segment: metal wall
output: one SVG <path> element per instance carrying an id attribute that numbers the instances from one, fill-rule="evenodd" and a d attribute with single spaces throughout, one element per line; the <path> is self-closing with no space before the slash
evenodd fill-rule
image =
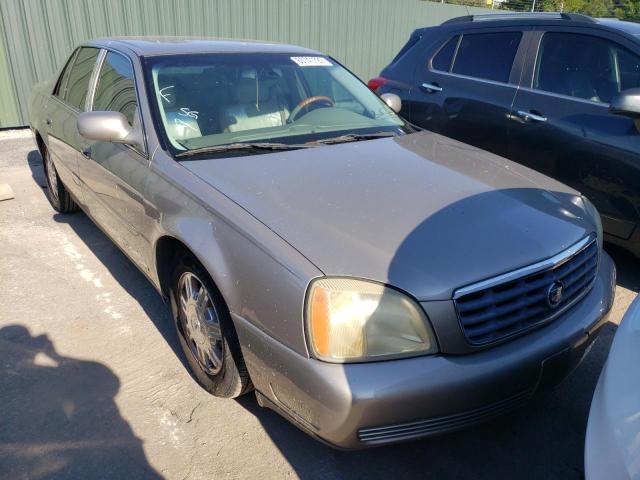
<path id="1" fill-rule="evenodd" d="M 61 66 L 75 45 L 90 38 L 119 35 L 204 35 L 220 37 L 260 39 L 297 44 L 320 50 L 336 58 L 365 80 L 378 73 L 399 50 L 413 29 L 422 26 L 436 25 L 449 18 L 482 10 L 418 0 L 0 0 L 0 128 L 25 125 L 27 121 L 27 104 L 31 87 L 34 83 L 51 77 Z"/>

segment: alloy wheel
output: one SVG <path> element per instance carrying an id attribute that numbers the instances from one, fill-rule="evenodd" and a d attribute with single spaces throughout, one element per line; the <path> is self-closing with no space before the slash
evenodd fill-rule
<path id="1" fill-rule="evenodd" d="M 184 272 L 178 281 L 179 319 L 182 334 L 194 357 L 204 372 L 210 375 L 216 375 L 222 369 L 224 357 L 224 346 L 219 317 L 214 305 L 210 294 L 202 281 L 194 274 L 190 272 Z"/>
<path id="2" fill-rule="evenodd" d="M 52 197 L 56 200 L 58 200 L 58 183 L 57 174 L 50 155 L 48 151 L 45 154 L 45 161 L 47 181 L 48 187 Z"/>

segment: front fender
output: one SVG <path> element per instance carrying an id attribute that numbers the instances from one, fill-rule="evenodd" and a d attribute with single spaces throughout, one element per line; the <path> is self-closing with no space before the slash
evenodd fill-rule
<path id="1" fill-rule="evenodd" d="M 163 153 L 152 161 L 147 187 L 147 198 L 157 220 L 152 237 L 153 252 L 150 264 L 155 266 L 153 273 L 159 285 L 158 267 L 155 257 L 158 240 L 166 236 L 172 237 L 186 246 L 206 269 L 223 296 L 232 315 L 241 317 L 272 337 L 301 354 L 308 355 L 304 334 L 303 320 L 304 296 L 309 282 L 322 273 L 300 253 L 246 211 Z"/>

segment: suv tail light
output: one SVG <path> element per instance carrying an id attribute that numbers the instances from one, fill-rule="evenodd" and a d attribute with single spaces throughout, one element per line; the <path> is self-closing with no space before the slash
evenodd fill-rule
<path id="1" fill-rule="evenodd" d="M 383 84 L 387 83 L 387 79 L 383 77 L 374 77 L 368 81 L 367 85 L 373 92 L 377 92 L 380 86 L 385 85 Z"/>

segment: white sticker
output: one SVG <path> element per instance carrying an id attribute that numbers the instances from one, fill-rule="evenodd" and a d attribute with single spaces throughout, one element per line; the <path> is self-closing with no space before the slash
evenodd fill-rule
<path id="1" fill-rule="evenodd" d="M 301 67 L 314 66 L 333 66 L 331 62 L 329 62 L 326 58 L 322 57 L 306 56 L 301 57 L 290 57 L 295 63 Z"/>

